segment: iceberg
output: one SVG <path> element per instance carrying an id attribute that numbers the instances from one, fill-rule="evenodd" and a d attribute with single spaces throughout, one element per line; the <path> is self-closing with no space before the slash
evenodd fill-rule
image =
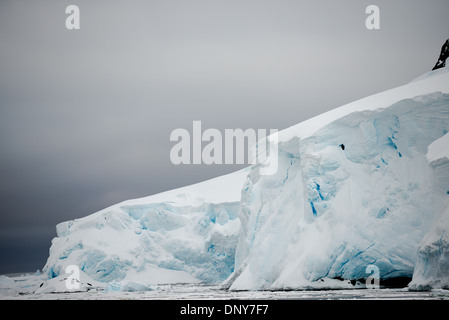
<path id="1" fill-rule="evenodd" d="M 264 164 L 252 165 L 243 170 L 190 186 L 139 199 L 125 201 L 83 218 L 57 224 L 57 237 L 53 239 L 48 260 L 43 270 L 50 279 L 62 277 L 67 265 L 76 265 L 90 280 L 108 284 L 106 290 L 136 291 L 148 289 L 154 283 L 219 283 L 231 290 L 280 290 L 360 287 L 375 266 L 381 284 L 404 278 L 413 290 L 427 290 L 435 287 L 448 289 L 449 259 L 448 231 L 449 163 L 449 69 L 445 67 L 428 73 L 405 85 L 345 105 L 281 131 L 277 132 L 278 170 L 274 175 L 261 175 Z"/>

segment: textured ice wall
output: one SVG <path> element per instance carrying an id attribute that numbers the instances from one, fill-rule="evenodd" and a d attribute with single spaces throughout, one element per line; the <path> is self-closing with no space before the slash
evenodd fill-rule
<path id="1" fill-rule="evenodd" d="M 430 229 L 421 241 L 418 251 L 418 258 L 414 272 L 412 281 L 409 286 L 411 290 L 426 290 L 434 288 L 440 288 L 449 289 L 449 199 L 442 203 L 439 212 L 434 219 Z M 437 183 L 440 188 L 437 193 L 449 195 L 449 133 L 445 136 L 432 143 L 429 148 L 427 158 L 432 169 Z"/>
<path id="2" fill-rule="evenodd" d="M 206 203 L 200 206 L 177 206 L 166 203 L 156 203 L 133 205 L 119 205 L 84 218 L 62 223 L 57 226 L 57 237 L 53 239 L 48 260 L 44 268 L 51 279 L 64 273 L 67 265 L 77 265 L 85 273 L 95 280 L 106 282 L 119 281 L 132 274 L 144 284 L 146 280 L 152 283 L 183 282 L 201 281 L 214 282 L 223 280 L 233 271 L 235 251 L 240 224 L 238 217 L 239 202 L 214 204 Z"/>
<path id="3" fill-rule="evenodd" d="M 436 217 L 431 229 L 424 237 L 418 249 L 418 258 L 414 272 L 412 281 L 409 285 L 409 288 L 413 290 L 428 290 L 438 288 L 449 289 L 449 236 L 448 232 L 449 228 L 449 205 L 446 203 L 446 208 Z"/>
<path id="4" fill-rule="evenodd" d="M 317 280 L 324 278 L 365 279 L 368 275 L 365 268 L 372 263 L 379 268 L 381 279 L 412 276 L 416 260 L 419 243 L 429 229 L 432 220 L 447 195 L 435 191 L 435 179 L 425 157 L 429 144 L 449 131 L 449 95 L 436 93 L 400 101 L 387 108 L 352 113 L 328 124 L 306 139 L 294 137 L 280 144 L 279 170 L 275 176 L 259 176 L 257 167 L 253 167 L 242 193 L 240 221 L 242 225 L 236 256 L 236 270 L 226 285 L 234 289 L 281 289 L 313 287 Z"/>

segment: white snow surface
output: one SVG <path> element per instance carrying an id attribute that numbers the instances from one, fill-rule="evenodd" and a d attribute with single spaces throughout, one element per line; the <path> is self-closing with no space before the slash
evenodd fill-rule
<path id="1" fill-rule="evenodd" d="M 445 161 L 449 160 L 449 134 L 445 134 L 444 136 L 438 139 L 431 144 L 428 148 L 428 152 L 426 156 L 427 159 L 429 163 L 431 163 L 435 161 L 441 161 L 439 160 Z"/>
<path id="2" fill-rule="evenodd" d="M 304 139 L 312 135 L 319 129 L 329 124 L 338 119 L 355 112 L 368 111 L 374 111 L 380 109 L 386 108 L 403 99 L 409 99 L 417 96 L 429 94 L 435 92 L 448 92 L 449 66 L 441 69 L 429 72 L 409 83 L 377 94 L 372 95 L 345 105 L 334 109 L 288 128 L 278 132 L 279 141 L 287 141 L 295 137 Z"/>
<path id="3" fill-rule="evenodd" d="M 108 284 L 105 290 L 114 291 L 142 290 L 158 283 L 221 283 L 232 290 L 323 289 L 323 283 L 343 283 L 347 288 L 348 282 L 333 279 L 365 280 L 367 265 L 379 267 L 379 278 L 414 277 L 415 289 L 429 288 L 436 284 L 441 287 L 447 277 L 448 253 L 425 260 L 426 255 L 434 251 L 435 236 L 448 235 L 446 176 L 434 173 L 437 167 L 444 171 L 446 162 L 441 160 L 440 145 L 447 142 L 444 137 L 449 130 L 449 74 L 446 67 L 443 71 L 429 73 L 405 85 L 351 103 L 286 129 L 278 133 L 279 167 L 275 175 L 260 175 L 261 165 L 253 165 L 244 170 L 194 185 L 139 199 L 126 201 L 83 218 L 59 224 L 44 271 L 49 279 L 63 276 L 66 265 L 75 264 L 93 280 Z M 415 265 L 420 264 L 429 272 L 414 273 Z"/>

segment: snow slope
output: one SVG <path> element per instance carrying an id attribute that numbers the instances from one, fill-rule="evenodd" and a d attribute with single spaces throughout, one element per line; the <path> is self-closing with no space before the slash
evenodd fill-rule
<path id="1" fill-rule="evenodd" d="M 405 85 L 382 92 L 353 102 L 329 111 L 286 129 L 279 132 L 279 141 L 286 141 L 296 137 L 304 139 L 313 134 L 319 129 L 340 118 L 355 112 L 368 111 L 374 111 L 378 109 L 386 108 L 401 100 L 410 98 L 435 92 L 448 92 L 448 87 L 447 78 L 448 80 L 449 67 L 445 67 L 422 75 L 409 83 Z"/>
<path id="2" fill-rule="evenodd" d="M 440 150 L 447 147 L 447 135 L 441 139 L 449 130 L 449 68 L 444 68 L 426 74 L 403 86 L 359 100 L 278 132 L 279 167 L 275 175 L 260 175 L 261 165 L 253 165 L 244 170 L 194 185 L 139 199 L 131 200 L 112 206 L 84 218 L 59 224 L 44 270 L 50 278 L 63 278 L 65 267 L 71 264 L 77 265 L 92 280 L 107 283 L 106 289 L 127 291 L 147 288 L 154 283 L 224 282 L 224 287 L 237 290 L 323 288 L 351 286 L 349 282 L 336 279 L 359 280 L 368 277 L 367 268 L 371 264 L 378 268 L 381 281 L 397 277 L 414 278 L 414 289 L 443 286 L 448 264 L 447 245 L 435 249 L 435 243 L 449 228 L 447 217 L 447 200 L 448 164 Z"/>
<path id="3" fill-rule="evenodd" d="M 274 176 L 260 176 L 257 166 L 253 166 L 242 194 L 240 217 L 242 224 L 236 255 L 236 269 L 224 285 L 232 290 L 321 288 L 325 279 L 366 279 L 368 264 L 378 267 L 381 280 L 401 277 L 412 278 L 420 242 L 432 226 L 432 220 L 440 212 L 447 195 L 441 192 L 436 178 L 426 159 L 427 147 L 449 131 L 449 74 L 447 69 L 429 74 L 406 85 L 371 96 L 336 109 L 279 132 L 279 170 Z M 437 226 L 439 234 L 449 228 L 446 220 Z M 447 256 L 441 259 L 447 264 Z"/>

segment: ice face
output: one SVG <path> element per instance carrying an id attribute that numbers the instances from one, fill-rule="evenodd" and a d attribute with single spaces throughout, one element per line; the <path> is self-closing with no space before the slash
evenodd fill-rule
<path id="1" fill-rule="evenodd" d="M 75 265 L 85 274 L 95 280 L 111 284 L 106 288 L 121 290 L 135 290 L 146 287 L 151 284 L 172 283 L 220 282 L 234 271 L 234 259 L 240 225 L 238 215 L 241 187 L 246 179 L 248 168 L 239 171 L 189 186 L 138 199 L 129 200 L 109 207 L 83 218 L 57 224 L 57 237 L 53 239 L 48 260 L 43 270 L 50 279 L 62 276 L 68 265 Z"/>
<path id="2" fill-rule="evenodd" d="M 418 257 L 412 280 L 408 287 L 413 290 L 427 290 L 439 288 L 445 289 L 449 289 L 449 238 L 448 234 L 449 226 L 449 205 L 446 205 L 445 210 L 435 218 L 434 222 L 431 228 L 424 237 L 421 242 L 418 251 Z"/>
<path id="3" fill-rule="evenodd" d="M 153 270 L 152 284 L 156 280 L 158 272 L 165 270 L 181 271 L 191 275 L 188 281 L 198 281 L 215 282 L 223 280 L 233 271 L 235 251 L 240 223 L 238 217 L 239 202 L 234 203 L 206 204 L 198 207 L 184 206 L 174 206 L 167 203 L 156 203 L 144 205 L 129 205 L 116 207 L 78 220 L 62 223 L 57 226 L 58 237 L 53 239 L 49 258 L 44 269 L 51 278 L 59 276 L 64 272 L 66 266 L 72 264 L 77 266 L 84 272 L 95 280 L 106 282 L 123 280 L 130 271 L 138 271 Z"/>
<path id="4" fill-rule="evenodd" d="M 426 159 L 427 146 L 449 130 L 449 94 L 436 93 L 400 101 L 385 109 L 351 113 L 323 127 L 314 134 L 304 139 L 294 137 L 280 145 L 279 171 L 275 176 L 259 176 L 257 166 L 250 173 L 242 194 L 240 219 L 242 227 L 236 254 L 236 276 L 232 277 L 230 289 L 279 289 L 304 288 L 323 278 L 363 279 L 367 278 L 366 267 L 373 264 L 379 268 L 381 279 L 400 277 L 412 277 L 419 243 L 427 231 L 445 195 L 436 191 L 435 178 Z"/>
<path id="5" fill-rule="evenodd" d="M 412 290 L 427 290 L 437 288 L 449 289 L 449 200 L 445 200 L 442 204 L 433 222 L 431 227 L 422 240 L 418 249 L 418 257 L 413 276 L 413 280 L 409 286 Z M 431 168 L 433 169 L 435 180 L 440 188 L 437 193 L 449 195 L 449 134 L 446 135 L 432 143 L 428 148 L 427 159 Z"/>

